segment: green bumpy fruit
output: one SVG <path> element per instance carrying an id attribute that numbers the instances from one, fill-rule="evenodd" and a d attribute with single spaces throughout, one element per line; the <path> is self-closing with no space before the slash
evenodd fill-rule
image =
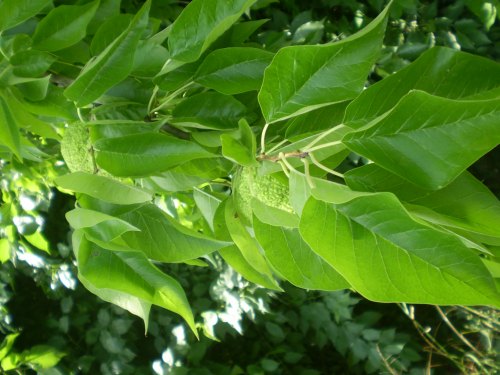
<path id="1" fill-rule="evenodd" d="M 292 213 L 294 212 L 289 200 L 289 187 L 270 175 L 259 176 L 257 172 L 257 169 L 253 167 L 243 167 L 236 173 L 233 184 L 233 193 L 236 207 L 238 212 L 247 222 L 251 222 L 252 218 L 252 207 L 251 205 L 252 199 L 256 199 L 266 205 Z"/>
<path id="2" fill-rule="evenodd" d="M 61 144 L 61 152 L 65 162 L 71 172 L 75 172 L 79 171 L 84 172 L 93 173 L 94 169 L 91 153 L 91 144 L 88 130 L 85 124 L 73 123 L 66 128 Z"/>

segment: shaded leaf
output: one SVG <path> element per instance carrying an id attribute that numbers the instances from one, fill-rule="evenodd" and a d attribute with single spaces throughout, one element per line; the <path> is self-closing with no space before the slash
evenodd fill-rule
<path id="1" fill-rule="evenodd" d="M 207 92 L 191 96 L 184 100 L 173 109 L 171 122 L 182 126 L 199 128 L 218 129 L 235 129 L 240 119 L 245 116 L 247 109 L 243 104 L 231 96 L 224 95 L 216 92 Z"/>
<path id="2" fill-rule="evenodd" d="M 234 162 L 243 166 L 253 166 L 258 164 L 256 158 L 256 143 L 255 136 L 252 131 L 246 120 L 242 119 L 238 123 L 239 128 L 236 132 L 221 134 L 222 153 L 224 157 Z"/>
<path id="3" fill-rule="evenodd" d="M 121 214 L 116 216 L 131 224 L 140 230 L 140 232 L 127 232 L 122 235 L 123 240 L 131 249 L 135 249 L 144 253 L 148 258 L 164 262 L 181 262 L 197 258 L 201 256 L 209 254 L 222 248 L 228 246 L 227 242 L 219 241 L 194 231 L 183 226 L 157 207 L 151 204 L 147 204 Z"/>
<path id="4" fill-rule="evenodd" d="M 198 69 L 194 78 L 195 82 L 207 87 L 215 90 L 227 95 L 231 95 L 259 89 L 263 78 L 264 70 L 271 61 L 273 57 L 272 53 L 261 49 L 246 47 L 233 47 L 215 50 L 208 55 Z"/>
<path id="5" fill-rule="evenodd" d="M 118 204 L 133 204 L 151 201 L 152 197 L 151 193 L 134 186 L 124 184 L 108 177 L 82 172 L 76 172 L 65 175 L 56 178 L 55 183 L 63 189 L 70 190 L 79 193 L 83 193 L 108 202 Z"/>
<path id="6" fill-rule="evenodd" d="M 347 134 L 342 140 L 350 149 L 372 160 L 384 168 L 423 188 L 433 190 L 442 188 L 448 184 L 484 154 L 495 147 L 500 141 L 500 133 L 498 125 L 500 118 L 500 100 L 476 101 L 460 101 L 437 97 L 421 91 L 412 91 L 401 100 L 394 109 L 374 121 L 370 127 Z"/>
<path id="7" fill-rule="evenodd" d="M 297 228 L 287 228 L 269 225 L 261 222 L 254 216 L 253 220 L 256 239 L 264 249 L 266 257 L 275 269 L 287 280 L 296 286 L 307 289 L 324 290 L 336 290 L 348 288 L 350 286 L 343 277 L 314 252 L 302 238 Z"/>
<path id="8" fill-rule="evenodd" d="M 148 22 L 148 15 L 151 4 L 151 0 L 147 0 L 133 19 L 128 28 L 117 38 L 98 56 L 87 64 L 77 78 L 64 92 L 67 98 L 75 102 L 77 106 L 82 107 L 91 103 L 97 99 L 109 89 L 126 78 L 133 68 L 133 61 L 136 47 Z"/>
<path id="9" fill-rule="evenodd" d="M 230 2 L 214 0 L 194 0 L 187 5 L 172 26 L 168 41 L 168 49 L 172 59 L 184 63 L 196 61 L 206 49 L 234 23 L 256 0 L 235 0 Z M 167 64 L 161 73 L 165 73 L 170 70 Z"/>
<path id="10" fill-rule="evenodd" d="M 373 85 L 359 95 L 347 108 L 344 123 L 352 128 L 358 128 L 394 107 L 398 102 L 402 98 L 411 90 L 421 90 L 437 96 L 446 97 L 452 99 L 459 99 L 477 95 L 481 93 L 495 88 L 500 85 L 500 64 L 488 59 L 452 49 L 441 47 L 434 47 L 424 53 L 415 61 L 403 69 Z"/>
<path id="11" fill-rule="evenodd" d="M 466 171 L 459 176 L 452 182 L 441 190 L 433 191 L 425 190 L 418 187 L 374 164 L 369 164 L 362 167 L 353 169 L 345 174 L 346 183 L 352 188 L 356 190 L 375 192 L 385 191 L 394 193 L 402 201 L 429 208 L 439 215 L 435 217 L 434 222 L 457 229 L 462 229 L 475 234 L 480 241 L 493 244 L 500 245 L 500 234 L 498 228 L 500 228 L 500 203 L 493 193 L 470 173 Z"/>
<path id="12" fill-rule="evenodd" d="M 95 142 L 94 147 L 97 152 L 96 159 L 98 165 L 115 176 L 145 176 L 165 171 L 193 159 L 210 157 L 212 155 L 196 143 L 176 138 L 162 134 L 148 133 L 140 133 L 116 138 L 102 139 Z"/>
<path id="13" fill-rule="evenodd" d="M 0 133 L 3 135 L 0 139 L 0 143 L 6 146 L 16 155 L 18 159 L 21 159 L 21 142 L 19 130 L 17 123 L 11 110 L 7 102 L 4 97 L 4 93 L 0 92 Z"/>
<path id="14" fill-rule="evenodd" d="M 144 318 L 147 327 L 147 313 L 149 313 L 149 304 L 154 304 L 174 312 L 182 316 L 196 335 L 196 330 L 192 313 L 183 289 L 177 281 L 159 270 L 140 252 L 116 252 L 105 249 L 89 241 L 81 233 L 79 240 L 75 234 L 73 242 L 76 253 L 79 270 L 79 277 L 87 282 L 92 291 L 103 292 L 99 295 L 111 300 L 135 314 Z"/>
<path id="15" fill-rule="evenodd" d="M 38 14 L 45 7 L 52 3 L 52 0 L 3 0 L 0 4 L 0 31 L 2 31 L 13 27 Z"/>
<path id="16" fill-rule="evenodd" d="M 341 41 L 328 45 L 287 47 L 280 49 L 265 72 L 262 86 L 258 96 L 259 102 L 266 122 L 271 123 L 289 118 L 324 106 L 354 98 L 361 92 L 370 71 L 378 56 L 383 39 L 389 5 L 379 16 L 361 31 Z"/>
<path id="17" fill-rule="evenodd" d="M 99 0 L 96 0 L 92 2 L 84 5 L 62 5 L 55 8 L 44 17 L 38 24 L 33 36 L 33 43 L 34 47 L 40 50 L 51 51 L 57 51 L 72 46 L 84 38 L 86 34 L 86 30 L 87 26 L 93 17 L 99 5 Z"/>

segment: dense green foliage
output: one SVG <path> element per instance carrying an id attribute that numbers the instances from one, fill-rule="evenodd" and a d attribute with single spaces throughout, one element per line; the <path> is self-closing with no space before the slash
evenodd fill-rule
<path id="1" fill-rule="evenodd" d="M 185 8 L 170 2 L 98 1 L 4 1 L 0 1 L 0 150 L 2 177 L 0 260 L 8 265 L 1 278 L 14 286 L 34 277 L 48 295 L 60 300 L 60 308 L 44 329 L 61 331 L 46 341 L 31 342 L 14 332 L 5 338 L 0 354 L 2 369 L 30 367 L 67 369 L 74 360 L 82 372 L 130 373 L 150 363 L 134 363 L 134 354 L 119 337 L 134 326 L 138 348 L 143 328 L 114 308 L 94 302 L 83 307 L 61 290 L 76 288 L 76 279 L 94 294 L 139 316 L 156 339 L 154 353 L 167 349 L 155 366 L 209 373 L 229 373 L 243 367 L 247 373 L 312 373 L 349 368 L 349 372 L 420 371 L 425 366 L 417 344 L 391 327 L 380 328 L 380 306 L 361 313 L 352 310 L 360 301 L 347 288 L 375 302 L 398 302 L 427 341 L 428 332 L 419 325 L 408 303 L 499 306 L 500 201 L 468 168 L 500 143 L 500 65 L 490 58 L 498 57 L 496 2 L 467 1 L 439 7 L 436 2 L 397 1 L 393 3 L 326 1 L 309 9 L 299 2 L 193 0 Z M 216 324 L 223 321 L 240 333 L 243 313 L 248 314 L 263 332 L 247 338 L 268 336 L 254 348 L 256 355 L 233 363 L 210 352 L 215 344 L 207 339 L 192 341 L 198 335 L 232 341 L 231 330 Z M 461 341 L 469 349 L 451 353 L 431 335 L 431 348 L 462 370 L 487 371 L 495 369 L 493 345 L 484 344 L 475 353 L 467 339 Z M 53 188 L 75 195 L 77 205 L 59 211 L 71 226 L 71 241 L 76 267 L 66 244 L 67 227 L 59 222 L 44 223 L 41 212 L 52 213 L 48 203 L 63 195 Z M 68 355 L 66 347 L 75 336 L 85 335 L 85 346 L 100 345 L 87 356 Z M 474 329 L 489 338 L 493 311 L 459 310 L 481 316 Z M 152 304 L 182 315 L 191 333 L 157 311 L 150 320 Z M 321 352 L 334 347 L 345 362 L 327 362 Z M 101 328 L 85 333 L 85 322 L 97 319 Z M 176 339 L 169 343 L 160 337 L 163 329 L 173 333 Z M 8 307 L 4 309 L 5 333 L 11 332 Z M 316 365 L 314 355 L 326 363 Z M 283 306 L 274 302 L 290 298 Z M 261 315 L 271 307 L 272 316 Z"/>

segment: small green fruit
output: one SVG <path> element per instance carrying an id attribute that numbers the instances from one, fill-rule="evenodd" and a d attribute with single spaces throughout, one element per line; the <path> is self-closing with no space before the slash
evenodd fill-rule
<path id="1" fill-rule="evenodd" d="M 233 184 L 233 193 L 236 207 L 238 212 L 247 222 L 251 222 L 252 218 L 252 207 L 251 205 L 252 199 L 256 199 L 266 205 L 293 213 L 294 211 L 289 201 L 289 187 L 281 182 L 276 178 L 271 175 L 266 175 L 262 176 L 258 175 L 256 167 L 243 167 L 236 173 Z"/>

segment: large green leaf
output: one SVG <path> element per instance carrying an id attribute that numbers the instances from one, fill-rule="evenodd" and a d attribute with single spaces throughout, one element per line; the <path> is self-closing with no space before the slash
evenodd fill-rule
<path id="1" fill-rule="evenodd" d="M 54 181 L 57 185 L 64 189 L 79 193 L 83 193 L 108 202 L 118 204 L 133 204 L 147 202 L 152 200 L 152 194 L 144 190 L 134 186 L 124 184 L 108 177 L 82 172 L 76 172 L 59 177 Z"/>
<path id="2" fill-rule="evenodd" d="M 162 125 L 161 123 L 155 122 L 132 121 L 126 120 L 103 120 L 99 121 L 93 121 L 86 123 L 89 129 L 91 142 L 95 142 L 100 139 L 105 138 L 116 138 L 133 134 L 148 133 L 158 133 L 159 129 Z"/>
<path id="3" fill-rule="evenodd" d="M 7 102 L 4 98 L 4 94 L 0 91 L 0 132 L 1 134 L 0 143 L 6 146 L 21 160 L 21 140 L 18 126 L 13 113 L 12 114 L 11 109 Z"/>
<path id="4" fill-rule="evenodd" d="M 103 52 L 115 39 L 119 37 L 122 32 L 127 28 L 132 21 L 134 15 L 128 14 L 118 14 L 109 18 L 98 28 L 94 36 L 90 45 L 90 51 L 92 56 L 96 56 Z"/>
<path id="5" fill-rule="evenodd" d="M 390 193 L 361 197 L 340 205 L 334 205 L 311 198 L 304 208 L 301 219 L 300 232 L 311 248 L 337 270 L 354 288 L 368 299 L 384 302 L 401 302 L 452 305 L 458 304 L 471 305 L 478 304 L 500 306 L 500 296 L 495 286 L 493 279 L 477 254 L 463 245 L 457 237 L 434 229 L 412 219 L 397 199 Z"/>
<path id="6" fill-rule="evenodd" d="M 237 246 L 233 245 L 219 250 L 219 253 L 226 263 L 227 263 L 239 273 L 246 279 L 254 283 L 265 287 L 272 290 L 283 291 L 276 282 L 275 280 L 266 275 L 262 274 L 255 270 L 253 266 L 246 260 Z"/>
<path id="7" fill-rule="evenodd" d="M 3 0 L 0 4 L 0 31 L 2 31 L 13 27 L 23 22 L 39 13 L 45 7 L 52 3 L 52 0 Z"/>
<path id="8" fill-rule="evenodd" d="M 172 26 L 168 41 L 168 47 L 171 57 L 174 63 L 167 63 L 162 71 L 164 73 L 170 71 L 172 66 L 182 63 L 187 63 L 196 61 L 206 49 L 234 23 L 256 0 L 234 0 L 230 1 L 208 0 L 192 0 L 184 9 Z"/>
<path id="9" fill-rule="evenodd" d="M 33 36 L 33 44 L 36 49 L 48 51 L 57 51 L 72 46 L 84 38 L 86 34 L 86 30 L 87 26 L 93 17 L 99 5 L 99 0 L 96 0 L 92 2 L 84 5 L 62 5 L 54 9 L 41 20 L 38 24 Z"/>
<path id="10" fill-rule="evenodd" d="M 110 215 L 105 214 L 101 212 L 89 209 L 81 208 L 75 208 L 67 213 L 66 217 L 72 228 L 78 230 L 82 229 L 86 236 L 92 240 L 101 241 L 108 244 L 119 238 L 120 236 L 129 231 L 138 231 L 140 230 L 127 222 Z M 128 250 L 124 247 L 119 247 L 124 250 Z"/>
<path id="11" fill-rule="evenodd" d="M 419 188 L 396 175 L 374 164 L 369 164 L 362 167 L 353 169 L 345 174 L 347 185 L 356 190 L 375 192 L 381 192 L 385 191 L 394 193 L 401 200 L 412 204 L 426 207 L 441 215 L 434 217 L 439 223 L 454 228 L 462 229 L 475 234 L 482 241 L 493 244 L 500 245 L 500 202 L 491 191 L 472 175 L 466 171 L 441 190 L 430 191 Z"/>
<path id="12" fill-rule="evenodd" d="M 238 125 L 238 121 L 245 116 L 247 110 L 245 106 L 233 97 L 215 92 L 206 92 L 189 97 L 174 108 L 171 122 L 182 126 L 213 129 L 236 129 Z"/>
<path id="13" fill-rule="evenodd" d="M 154 304 L 174 312 L 183 317 L 196 335 L 196 330 L 192 313 L 183 289 L 176 280 L 165 274 L 156 267 L 141 252 L 115 252 L 101 247 L 89 241 L 81 234 L 76 233 L 73 241 L 79 269 L 79 277 L 87 282 L 87 285 L 91 286 L 91 291 L 103 291 L 101 295 L 134 313 L 144 318 L 149 310 L 149 304 Z"/>
<path id="14" fill-rule="evenodd" d="M 123 240 L 131 249 L 135 249 L 144 253 L 148 258 L 164 262 L 181 262 L 197 258 L 211 253 L 229 245 L 229 243 L 215 240 L 183 226 L 154 205 L 147 204 L 121 214 L 116 216 L 141 230 L 138 232 L 134 232 L 130 231 L 122 235 Z"/>
<path id="15" fill-rule="evenodd" d="M 237 212 L 233 199 L 227 199 L 221 209 L 224 209 L 225 224 L 231 238 L 239 249 L 242 255 L 249 264 L 259 273 L 266 276 L 269 280 L 273 280 L 273 274 L 262 252 L 261 248 L 255 238 L 251 236 Z"/>
<path id="16" fill-rule="evenodd" d="M 18 76 L 25 77 L 38 77 L 45 73 L 50 66 L 56 61 L 56 58 L 50 54 L 46 52 L 34 50 L 27 50 L 25 51 L 20 51 L 15 54 L 11 57 L 10 62 L 13 67 L 13 73 Z"/>
<path id="17" fill-rule="evenodd" d="M 378 56 L 383 39 L 387 20 L 388 6 L 379 16 L 361 31 L 346 39 L 329 45 L 285 47 L 278 51 L 272 62 L 265 71 L 263 83 L 258 98 L 266 122 L 271 123 L 289 118 L 324 106 L 354 98 L 362 91 L 369 73 Z"/>
<path id="18" fill-rule="evenodd" d="M 500 86 L 500 64 L 488 59 L 452 49 L 441 47 L 434 47 L 423 54 L 411 64 L 385 79 L 381 80 L 364 91 L 348 106 L 344 120 L 344 123 L 353 128 L 358 128 L 387 111 L 397 104 L 399 100 L 411 90 L 421 90 L 439 96 L 455 99 L 460 99 L 493 89 Z"/>
<path id="19" fill-rule="evenodd" d="M 411 91 L 392 110 L 371 123 L 369 127 L 347 134 L 342 141 L 352 150 L 372 160 L 384 168 L 417 185 L 426 189 L 437 190 L 447 185 L 484 154 L 495 147 L 500 141 L 500 99 L 481 101 L 452 100 L 431 95 L 421 91 Z"/>
<path id="20" fill-rule="evenodd" d="M 198 69 L 195 76 L 195 82 L 207 87 L 215 90 L 227 95 L 232 95 L 248 91 L 258 90 L 261 85 L 265 68 L 269 65 L 273 57 L 272 53 L 261 49 L 246 47 L 234 47 L 215 50 L 206 57 Z"/>
<path id="21" fill-rule="evenodd" d="M 80 107 L 90 104 L 97 99 L 109 89 L 126 78 L 132 70 L 134 58 L 135 50 L 142 35 L 148 23 L 148 15 L 152 0 L 148 0 L 141 8 L 132 21 L 127 29 L 117 38 L 101 53 L 87 64 L 77 78 L 64 92 L 66 96 Z"/>
<path id="22" fill-rule="evenodd" d="M 115 176 L 145 176 L 155 174 L 172 168 L 193 159 L 209 157 L 213 155 L 204 149 L 196 143 L 161 134 L 151 133 L 144 133 L 140 134 L 134 134 L 126 136 L 99 140 L 94 143 L 94 147 L 97 153 L 96 158 L 98 165 Z"/>
<path id="23" fill-rule="evenodd" d="M 279 274 L 296 286 L 307 289 L 324 290 L 337 290 L 351 287 L 346 280 L 333 268 L 314 252 L 302 238 L 297 228 L 288 228 L 270 225 L 260 221 L 254 216 L 253 220 L 255 235 L 258 241 L 263 248 L 265 252 L 266 257 Z"/>

